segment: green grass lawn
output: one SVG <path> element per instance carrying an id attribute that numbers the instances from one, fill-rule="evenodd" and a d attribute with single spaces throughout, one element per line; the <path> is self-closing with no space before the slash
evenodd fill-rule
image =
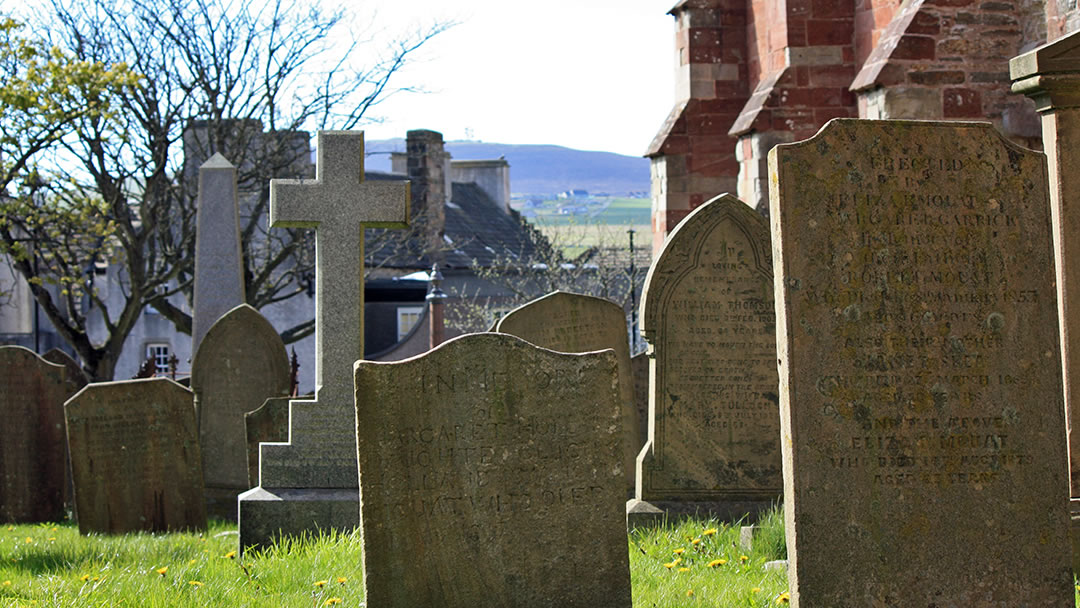
<path id="1" fill-rule="evenodd" d="M 558 215 L 558 207 L 568 201 L 544 201 L 541 207 L 533 209 L 536 215 L 527 219 L 535 225 L 558 247 L 572 257 L 591 246 L 616 247 L 628 247 L 627 229 L 635 229 L 635 247 L 651 247 L 651 200 L 646 198 L 626 198 L 612 197 L 590 206 L 598 210 L 594 213 L 574 215 Z"/>
<path id="2" fill-rule="evenodd" d="M 73 524 L 0 526 L 0 606 L 97 607 L 279 607 L 360 606 L 363 602 L 361 546 L 358 534 L 341 534 L 283 543 L 266 551 L 247 553 L 241 561 L 236 555 L 237 538 L 235 526 L 214 521 L 206 534 L 172 534 L 81 537 Z M 739 548 L 739 527 L 700 519 L 633 531 L 627 536 L 634 607 L 642 608 L 709 607 L 763 608 L 787 604 L 786 571 L 764 569 L 765 562 L 785 558 L 782 517 L 774 511 L 765 517 L 751 551 Z M 582 539 L 582 547 L 571 550 L 587 550 L 588 539 Z"/>

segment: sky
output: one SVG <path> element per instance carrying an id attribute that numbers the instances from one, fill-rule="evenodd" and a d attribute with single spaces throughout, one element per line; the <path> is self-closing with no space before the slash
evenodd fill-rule
<path id="1" fill-rule="evenodd" d="M 446 140 L 470 140 L 511 144 L 547 144 L 641 156 L 674 104 L 674 18 L 666 13 L 676 0 L 429 0 L 365 0 L 354 9 L 361 14 L 373 10 L 383 33 L 406 32 L 438 20 L 458 22 L 425 44 L 391 84 L 423 87 L 427 93 L 396 93 L 372 111 L 383 122 L 363 126 L 368 140 L 403 137 L 408 129 L 428 129 L 441 132 Z"/>

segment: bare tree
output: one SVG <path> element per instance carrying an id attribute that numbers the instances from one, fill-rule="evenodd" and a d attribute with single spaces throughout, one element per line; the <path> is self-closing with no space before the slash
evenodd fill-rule
<path id="1" fill-rule="evenodd" d="M 308 163 L 307 132 L 319 129 L 350 129 L 362 124 L 375 106 L 393 92 L 407 89 L 395 85 L 395 77 L 413 53 L 449 25 L 439 22 L 378 48 L 341 10 L 325 13 L 306 3 L 290 0 L 250 3 L 229 0 L 54 0 L 39 24 L 54 44 L 79 60 L 106 66 L 124 64 L 140 78 L 136 85 L 113 92 L 113 112 L 72 116 L 55 152 L 38 158 L 41 181 L 35 196 L 22 196 L 22 213 L 49 215 L 51 206 L 74 211 L 56 239 L 36 241 L 29 261 L 17 269 L 33 284 L 50 283 L 65 286 L 73 301 L 61 309 L 45 288 L 33 293 L 59 334 L 77 351 L 95 380 L 111 379 L 124 341 L 147 305 L 171 320 L 180 332 L 191 333 L 191 316 L 168 299 L 179 292 L 190 298 L 193 285 L 196 171 L 200 162 L 218 151 L 237 167 L 241 191 L 245 193 L 241 231 L 248 302 L 257 308 L 301 294 L 312 276 L 313 250 L 309 233 L 297 230 L 267 230 L 268 180 L 272 177 L 295 177 Z M 122 303 L 99 296 L 87 267 L 106 262 L 121 265 Z M 312 320 L 282 332 L 288 342 L 313 332 Z M 87 320 L 96 314 L 104 325 L 104 338 L 90 336 Z M 57 260 L 73 261 L 61 270 L 43 262 Z"/>

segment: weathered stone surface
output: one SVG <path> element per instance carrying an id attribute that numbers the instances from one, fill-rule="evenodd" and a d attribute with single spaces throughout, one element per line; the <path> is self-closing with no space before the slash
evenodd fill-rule
<path id="1" fill-rule="evenodd" d="M 409 184 L 405 181 L 363 181 L 364 136 L 361 132 L 319 131 L 315 180 L 270 180 L 270 220 L 273 227 L 316 228 L 316 395 L 314 400 L 293 400 L 290 405 L 290 443 L 263 445 L 260 454 L 260 486 L 239 498 L 240 549 L 268 544 L 278 534 L 293 535 L 320 529 L 354 529 L 359 523 L 359 496 L 355 444 L 352 364 L 363 357 L 363 227 L 401 228 L 409 221 Z"/>
<path id="2" fill-rule="evenodd" d="M 66 484 L 63 405 L 67 392 L 64 366 L 49 363 L 30 350 L 19 346 L 2 346 L 0 350 L 0 438 L 0 476 L 0 521 L 19 523 L 58 521 L 64 517 L 64 495 Z"/>
<path id="3" fill-rule="evenodd" d="M 648 433 L 649 390 L 650 386 L 649 371 L 650 364 L 648 354 L 643 352 L 632 357 L 630 363 L 633 380 L 634 408 L 638 423 L 638 430 L 637 445 L 643 446 L 647 443 Z"/>
<path id="4" fill-rule="evenodd" d="M 192 354 L 197 352 L 204 337 L 218 319 L 231 310 L 245 302 L 245 292 L 237 200 L 236 168 L 220 153 L 216 153 L 199 168 L 199 184 L 194 272 L 192 324 Z"/>
<path id="5" fill-rule="evenodd" d="M 268 398 L 260 407 L 253 411 L 245 413 L 244 417 L 247 441 L 248 465 L 248 487 L 255 487 L 259 485 L 259 452 L 261 443 L 283 443 L 288 441 L 289 409 L 289 397 Z"/>
<path id="6" fill-rule="evenodd" d="M 666 511 L 709 510 L 723 517 L 738 516 L 765 506 L 779 498 L 782 489 L 771 255 L 768 230 L 763 218 L 732 195 L 722 195 L 695 209 L 669 238 L 649 272 L 644 288 L 642 331 L 649 344 L 652 369 L 649 442 L 638 457 L 637 498 Z M 641 506 L 630 505 L 631 513 Z"/>
<path id="7" fill-rule="evenodd" d="M 64 365 L 66 371 L 65 376 L 65 382 L 67 386 L 67 397 L 69 397 L 83 388 L 90 381 L 77 361 L 64 351 L 58 348 L 52 348 L 41 357 L 47 361 L 54 364 Z"/>
<path id="8" fill-rule="evenodd" d="M 245 303 L 232 309 L 218 320 L 205 335 L 192 363 L 191 386 L 199 419 L 199 434 L 209 515 L 235 520 L 237 513 L 236 499 L 239 494 L 251 487 L 248 483 L 248 436 L 245 426 L 244 415 L 258 408 L 269 398 L 287 396 L 290 389 L 290 368 L 286 349 L 276 330 L 257 310 Z"/>
<path id="9" fill-rule="evenodd" d="M 1068 539 L 1067 480 L 1061 375 L 1046 170 L 1043 155 L 1007 143 L 989 124 L 835 120 L 809 141 L 776 147 L 770 157 L 776 276 L 787 536 L 793 606 L 1064 606 L 1073 604 Z"/>
<path id="10" fill-rule="evenodd" d="M 631 606 L 623 504 L 621 407 L 618 401 L 617 360 L 613 353 L 566 354 L 543 350 L 509 335 L 487 333 L 461 336 L 420 357 L 394 363 L 357 362 L 356 369 L 356 411 L 361 491 L 366 599 L 369 606 L 392 607 L 437 606 L 449 608 L 481 606 Z"/>
<path id="11" fill-rule="evenodd" d="M 76 513 L 81 533 L 124 533 L 140 531 L 160 532 L 189 529 L 204 530 L 207 522 L 197 427 L 191 391 L 167 378 L 89 384 L 64 405 L 75 492 Z"/>
<path id="12" fill-rule="evenodd" d="M 518 307 L 500 318 L 495 331 L 510 334 L 547 349 L 571 353 L 589 352 L 611 348 L 618 358 L 620 399 L 623 405 L 623 421 L 625 454 L 623 468 L 629 494 L 633 491 L 635 459 L 643 443 L 638 441 L 639 425 L 633 402 L 633 379 L 631 371 L 626 317 L 621 307 L 611 301 L 596 297 L 560 291 L 556 291 Z"/>

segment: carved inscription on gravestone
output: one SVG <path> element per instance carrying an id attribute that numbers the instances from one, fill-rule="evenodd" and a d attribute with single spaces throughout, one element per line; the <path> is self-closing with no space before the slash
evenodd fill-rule
<path id="1" fill-rule="evenodd" d="M 633 402 L 633 379 L 631 371 L 626 317 L 621 307 L 611 301 L 591 296 L 557 291 L 527 303 L 511 311 L 498 320 L 495 331 L 514 335 L 539 346 L 561 352 L 588 352 L 612 348 L 618 357 L 620 398 L 623 405 L 625 443 L 624 471 L 627 481 L 627 488 L 632 491 L 634 482 L 634 465 L 637 454 L 644 442 L 639 441 L 638 418 Z"/>
<path id="2" fill-rule="evenodd" d="M 510 335 L 485 333 L 459 337 L 422 356 L 397 363 L 357 362 L 356 390 L 366 597 L 370 605 L 383 607 L 562 606 L 630 607 L 630 587 L 623 507 L 625 488 L 621 467 L 622 435 L 616 359 L 612 352 L 565 354 L 538 348 Z"/>
<path id="3" fill-rule="evenodd" d="M 1066 505 L 1068 496 L 1060 363 L 1045 165 L 1042 155 L 1011 145 L 987 124 L 836 120 L 806 142 L 778 146 L 770 157 L 774 230 L 777 246 L 781 375 L 788 549 L 793 556 L 790 580 L 802 606 L 1063 606 L 1072 604 Z"/>
<path id="4" fill-rule="evenodd" d="M 703 205 L 690 214 L 669 237 L 646 279 L 642 330 L 652 348 L 653 381 L 649 412 L 653 419 L 649 446 L 639 456 L 641 476 L 638 498 L 648 501 L 752 500 L 778 498 L 782 486 L 775 356 L 771 253 L 767 227 L 763 218 L 736 198 L 726 194 Z"/>
<path id="5" fill-rule="evenodd" d="M 70 399 L 64 406 L 74 482 L 76 511 L 80 532 L 123 533 L 141 531 L 161 532 L 188 529 L 206 529 L 206 512 L 198 437 L 191 391 L 169 379 L 152 379 L 90 384 Z"/>

